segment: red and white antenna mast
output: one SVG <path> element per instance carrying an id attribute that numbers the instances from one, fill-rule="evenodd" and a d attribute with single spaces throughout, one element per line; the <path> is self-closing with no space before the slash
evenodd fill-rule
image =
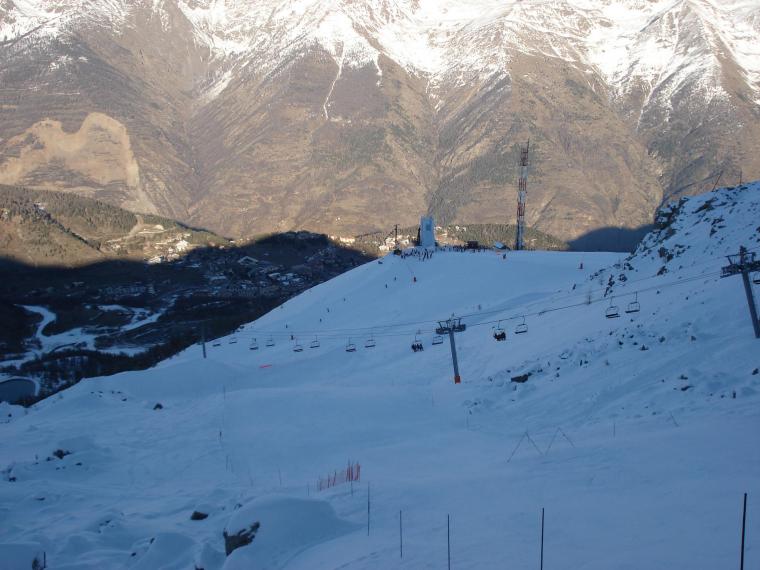
<path id="1" fill-rule="evenodd" d="M 525 206 L 527 194 L 527 180 L 529 152 L 529 139 L 526 146 L 521 148 L 520 169 L 518 188 L 517 221 L 517 228 L 515 246 L 515 250 L 524 250 L 525 216 Z"/>

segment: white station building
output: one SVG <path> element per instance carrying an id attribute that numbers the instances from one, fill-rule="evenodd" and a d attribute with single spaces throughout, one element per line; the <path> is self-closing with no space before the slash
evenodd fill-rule
<path id="1" fill-rule="evenodd" d="M 435 228 L 434 221 L 432 216 L 422 216 L 420 223 L 420 246 L 424 248 L 435 248 Z"/>

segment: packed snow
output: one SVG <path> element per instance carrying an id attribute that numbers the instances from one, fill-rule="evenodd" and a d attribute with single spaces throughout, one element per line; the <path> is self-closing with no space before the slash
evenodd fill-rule
<path id="1" fill-rule="evenodd" d="M 747 567 L 759 563 L 760 450 L 756 443 L 760 419 L 760 361 L 740 277 L 720 278 L 720 269 L 740 245 L 760 252 L 760 183 L 685 199 L 662 214 L 663 228 L 650 235 L 630 258 L 605 253 L 436 251 L 431 258 L 388 255 L 307 291 L 206 350 L 197 345 L 149 370 L 87 380 L 20 413 L 17 407 L 0 408 L 8 416 L 0 428 L 0 556 L 5 568 L 28 568 L 33 557 L 43 552 L 50 568 L 242 568 L 335 569 L 440 568 L 447 564 L 447 515 L 450 519 L 452 569 L 538 565 L 541 509 L 545 508 L 545 564 L 546 568 L 709 570 L 738 564 L 742 494 L 749 493 Z M 449 341 L 434 345 L 436 323 L 455 314 L 468 328 L 455 334 L 462 384 L 454 384 Z M 317 490 L 317 480 L 336 475 L 351 461 L 361 464 L 361 480 Z M 232 534 L 256 527 L 252 542 L 226 555 L 223 533 Z M 619 307 L 620 318 L 604 318 L 611 305 Z M 507 332 L 505 343 L 492 339 L 499 328 Z M 423 343 L 423 352 L 409 350 L 415 337 Z M 400 553 L 400 516 L 403 520 L 403 559 Z M 641 311 L 625 313 L 638 301 Z M 528 332 L 514 334 L 524 322 Z"/>

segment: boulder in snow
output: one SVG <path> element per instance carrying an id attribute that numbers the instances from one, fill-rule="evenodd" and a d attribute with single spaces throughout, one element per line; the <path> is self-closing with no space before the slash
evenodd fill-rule
<path id="1" fill-rule="evenodd" d="M 248 541 L 244 544 L 235 545 L 234 551 L 228 549 L 228 556 L 222 570 L 248 570 L 252 568 L 273 568 L 280 567 L 297 554 L 309 548 L 336 538 L 360 527 L 340 519 L 330 504 L 324 500 L 296 498 L 278 495 L 273 495 L 252 501 L 235 512 L 228 523 L 224 532 L 226 544 L 230 539 Z"/>
<path id="2" fill-rule="evenodd" d="M 238 531 L 233 534 L 229 534 L 226 530 L 223 533 L 225 544 L 225 552 L 228 557 L 236 549 L 252 543 L 260 527 L 260 522 L 257 521 L 252 523 L 245 528 Z"/>

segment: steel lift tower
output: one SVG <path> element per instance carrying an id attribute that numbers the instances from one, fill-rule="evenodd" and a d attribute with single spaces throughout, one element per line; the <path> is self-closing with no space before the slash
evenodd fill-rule
<path id="1" fill-rule="evenodd" d="M 753 290 L 750 281 L 750 272 L 760 272 L 760 260 L 756 259 L 756 255 L 754 252 L 750 253 L 744 246 L 741 246 L 738 255 L 728 255 L 729 265 L 722 268 L 722 272 L 721 277 L 728 277 L 738 274 L 742 274 L 745 291 L 747 298 L 750 315 L 756 338 L 760 339 L 760 321 L 755 302 Z M 760 276 L 756 275 L 752 281 L 756 284 L 760 284 Z"/>
<path id="2" fill-rule="evenodd" d="M 527 194 L 527 179 L 528 169 L 529 147 L 529 140 L 525 147 L 521 147 L 520 170 L 518 188 L 517 223 L 517 228 L 515 246 L 515 250 L 524 250 L 525 217 L 525 206 Z"/>

